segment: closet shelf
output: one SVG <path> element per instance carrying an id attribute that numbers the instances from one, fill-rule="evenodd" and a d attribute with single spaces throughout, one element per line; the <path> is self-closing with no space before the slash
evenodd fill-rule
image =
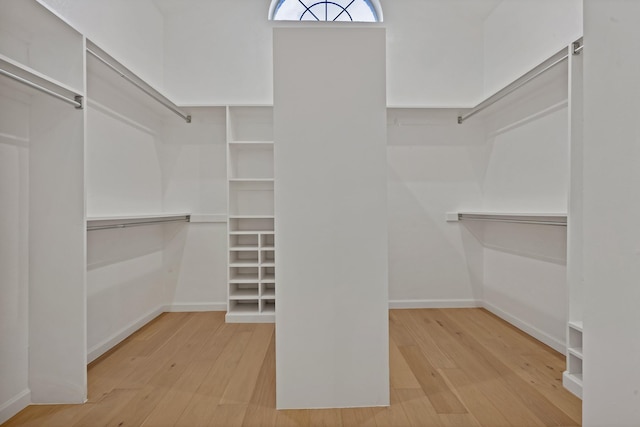
<path id="1" fill-rule="evenodd" d="M 264 140 L 250 140 L 246 141 L 229 141 L 230 146 L 231 145 L 274 145 L 274 141 Z"/>
<path id="2" fill-rule="evenodd" d="M 259 183 L 263 182 L 272 183 L 274 182 L 274 178 L 229 178 L 229 182 L 232 183 L 237 182 L 242 183 L 246 182 L 247 183 Z"/>
<path id="3" fill-rule="evenodd" d="M 459 212 L 447 213 L 447 221 L 485 221 L 545 225 L 562 226 L 567 226 L 567 213 L 539 213 L 521 212 L 517 213 L 497 212 L 477 212 Z"/>
<path id="4" fill-rule="evenodd" d="M 578 359 L 583 359 L 583 355 L 582 348 L 580 347 L 578 348 L 568 348 L 568 352 L 576 357 L 580 358 Z"/>
<path id="5" fill-rule="evenodd" d="M 156 102 L 180 117 L 187 123 L 191 123 L 191 115 L 184 113 L 181 109 L 158 90 L 124 66 L 95 44 L 88 39 L 86 48 L 87 56 L 93 58 L 110 70 L 117 74 L 140 91 Z"/>
<path id="6" fill-rule="evenodd" d="M 72 88 L 35 70 L 1 54 L 0 55 L 0 75 L 10 78 L 15 81 L 58 99 L 74 106 L 78 109 L 83 109 L 83 93 Z"/>
<path id="7" fill-rule="evenodd" d="M 87 231 L 101 230 L 119 228 L 123 228 L 158 224 L 176 222 L 190 222 L 190 214 L 186 213 L 179 213 L 175 214 L 146 214 L 110 216 L 100 217 L 86 217 Z"/>
<path id="8" fill-rule="evenodd" d="M 564 48 L 559 51 L 515 80 L 481 102 L 474 107 L 464 113 L 458 116 L 458 123 L 461 124 L 468 119 L 511 94 L 511 93 L 524 86 L 568 59 L 570 54 L 568 48 Z M 583 48 L 581 39 L 573 44 L 573 54 L 579 54 Z"/>
<path id="9" fill-rule="evenodd" d="M 569 327 L 578 331 L 581 332 L 583 331 L 583 322 L 581 321 L 571 321 L 567 323 Z"/>

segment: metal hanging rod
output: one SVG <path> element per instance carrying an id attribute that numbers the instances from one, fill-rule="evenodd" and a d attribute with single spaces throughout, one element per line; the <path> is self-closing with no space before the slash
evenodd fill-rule
<path id="1" fill-rule="evenodd" d="M 185 114 L 167 100 L 159 97 L 125 73 L 95 52 L 90 48 L 86 48 L 87 52 L 111 69 L 117 73 L 123 78 L 149 96 L 186 121 L 186 123 L 191 123 L 191 115 Z"/>
<path id="2" fill-rule="evenodd" d="M 31 81 L 5 70 L 0 68 L 0 74 L 10 78 L 34 89 L 51 96 L 56 98 L 62 101 L 72 105 L 77 109 L 83 109 L 83 98 L 81 95 L 77 95 L 73 98 L 69 98 L 56 92 L 51 90 Z"/>
<path id="3" fill-rule="evenodd" d="M 160 219 L 137 221 L 130 221 L 101 225 L 97 225 L 87 226 L 87 231 L 103 230 L 110 229 L 118 229 L 141 226 L 160 224 L 166 223 L 181 222 L 190 222 L 190 215 L 186 215 L 181 217 L 175 218 L 177 217 L 172 218 Z"/>
<path id="4" fill-rule="evenodd" d="M 462 221 L 482 221 L 527 224 L 544 225 L 559 226 L 567 226 L 567 221 L 566 216 L 552 215 L 517 215 L 499 214 L 501 215 L 491 214 L 463 213 L 458 213 L 458 219 Z"/>
<path id="5" fill-rule="evenodd" d="M 536 78 L 568 59 L 569 54 L 566 48 L 564 48 L 507 86 L 474 107 L 466 114 L 458 116 L 458 124 L 462 124 L 466 120 L 495 103 Z M 581 41 L 577 41 L 573 46 L 573 54 L 578 54 L 583 50 L 583 45 Z"/>

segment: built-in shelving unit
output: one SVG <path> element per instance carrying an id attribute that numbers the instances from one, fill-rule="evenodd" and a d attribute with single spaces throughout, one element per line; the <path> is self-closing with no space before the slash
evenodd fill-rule
<path id="1" fill-rule="evenodd" d="M 573 393 L 582 398 L 583 357 L 583 327 L 581 321 L 570 321 L 568 325 L 567 363 L 566 371 L 563 374 L 563 385 Z"/>
<path id="2" fill-rule="evenodd" d="M 228 308 L 226 318 L 227 322 L 275 322 L 275 263 L 274 206 L 273 129 L 272 107 L 228 107 L 227 121 L 228 199 L 228 266 L 229 270 L 228 291 Z"/>

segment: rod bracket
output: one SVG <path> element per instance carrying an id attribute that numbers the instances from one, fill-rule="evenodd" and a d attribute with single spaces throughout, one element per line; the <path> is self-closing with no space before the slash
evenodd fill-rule
<path id="1" fill-rule="evenodd" d="M 572 54 L 575 55 L 580 55 L 583 49 L 583 45 L 580 41 L 576 41 L 572 43 Z"/>
<path id="2" fill-rule="evenodd" d="M 192 121 L 192 117 L 191 115 L 187 115 L 185 119 L 186 123 L 191 123 Z"/>
<path id="3" fill-rule="evenodd" d="M 458 116 L 457 118 L 457 122 L 458 124 L 462 124 L 463 122 L 463 118 L 462 116 Z"/>
<path id="4" fill-rule="evenodd" d="M 75 95 L 77 96 L 74 96 L 74 99 L 79 105 L 74 108 L 81 110 L 84 108 L 84 100 L 83 96 L 79 95 Z"/>

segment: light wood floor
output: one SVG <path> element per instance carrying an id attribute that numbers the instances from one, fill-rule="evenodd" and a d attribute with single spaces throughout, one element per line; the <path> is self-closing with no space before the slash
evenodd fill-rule
<path id="1" fill-rule="evenodd" d="M 381 408 L 275 411 L 275 369 L 274 326 L 270 324 L 225 324 L 223 313 L 168 313 L 160 316 L 89 367 L 89 402 L 83 405 L 30 406 L 7 422 L 5 426 L 190 426 L 458 426 L 462 427 L 483 426 L 576 426 L 581 424 L 581 401 L 562 388 L 561 375 L 565 365 L 562 356 L 482 309 L 390 310 L 391 407 Z"/>

